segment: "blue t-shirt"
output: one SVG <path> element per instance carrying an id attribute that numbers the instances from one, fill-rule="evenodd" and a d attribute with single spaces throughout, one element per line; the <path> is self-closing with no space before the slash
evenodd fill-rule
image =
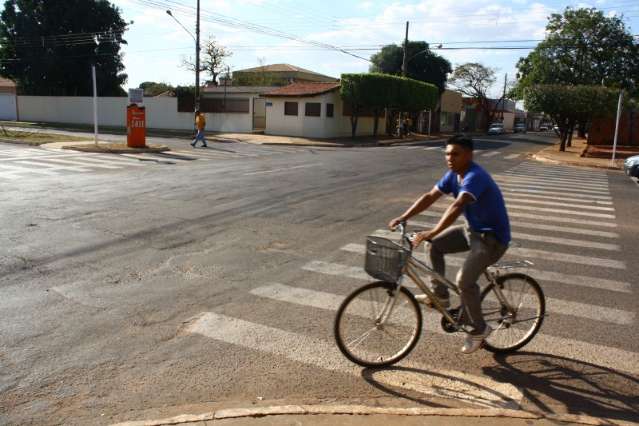
<path id="1" fill-rule="evenodd" d="M 467 193 L 473 197 L 475 201 L 465 206 L 464 214 L 471 229 L 479 233 L 488 232 L 493 233 L 499 242 L 507 246 L 511 239 L 509 220 L 503 197 L 499 188 L 490 175 L 481 167 L 473 162 L 464 176 L 462 181 L 455 172 L 449 170 L 437 183 L 436 187 L 444 194 L 451 194 L 456 198 L 462 193 Z"/>

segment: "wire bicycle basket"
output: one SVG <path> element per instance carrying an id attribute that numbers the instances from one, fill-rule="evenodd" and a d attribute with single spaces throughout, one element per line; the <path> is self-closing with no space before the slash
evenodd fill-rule
<path id="1" fill-rule="evenodd" d="M 410 255 L 409 250 L 390 240 L 385 238 L 369 236 L 367 239 L 365 261 L 365 271 L 372 277 L 383 281 L 396 283 L 401 276 L 405 265 Z"/>

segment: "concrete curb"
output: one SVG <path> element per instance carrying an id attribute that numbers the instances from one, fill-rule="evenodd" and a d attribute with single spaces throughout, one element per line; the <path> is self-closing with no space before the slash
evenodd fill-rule
<path id="1" fill-rule="evenodd" d="M 312 146 L 319 147 L 342 148 L 364 148 L 386 146 L 391 146 L 404 143 L 408 144 L 432 142 L 442 142 L 446 139 L 416 139 L 414 140 L 399 140 L 363 143 L 340 144 L 327 142 L 319 142 L 315 143 L 311 142 L 291 143 L 265 142 L 260 143 L 256 142 L 244 141 L 245 142 L 261 145 L 278 146 Z"/>
<path id="2" fill-rule="evenodd" d="M 539 154 L 533 154 L 532 158 L 537 161 L 552 164 L 563 165 L 567 165 L 585 168 L 590 168 L 603 169 L 608 170 L 621 171 L 621 167 L 616 167 L 606 166 L 595 164 L 584 164 L 579 162 L 573 161 L 561 161 L 549 158 Z"/>
<path id="3" fill-rule="evenodd" d="M 151 420 L 129 421 L 115 424 L 111 426 L 158 426 L 241 418 L 289 415 L 385 415 L 408 416 L 438 416 L 475 418 L 479 417 L 524 419 L 531 420 L 545 420 L 595 426 L 602 425 L 630 425 L 630 422 L 599 418 L 583 415 L 567 414 L 537 413 L 520 410 L 493 408 L 480 409 L 452 408 L 428 408 L 424 407 L 404 408 L 393 408 L 373 407 L 358 405 L 285 405 L 279 406 L 221 409 L 217 411 L 198 414 L 185 414 L 168 418 Z"/>

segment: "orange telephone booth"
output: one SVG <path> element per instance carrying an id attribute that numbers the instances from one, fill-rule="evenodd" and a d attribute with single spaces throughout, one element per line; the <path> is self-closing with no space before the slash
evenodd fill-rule
<path id="1" fill-rule="evenodd" d="M 127 146 L 133 148 L 142 148 L 146 147 L 145 143 L 146 131 L 145 108 L 134 104 L 127 106 Z"/>

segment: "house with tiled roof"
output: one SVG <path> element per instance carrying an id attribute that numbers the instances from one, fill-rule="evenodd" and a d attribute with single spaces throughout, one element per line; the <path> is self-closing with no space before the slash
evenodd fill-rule
<path id="1" fill-rule="evenodd" d="M 337 78 L 325 75 L 309 70 L 289 64 L 270 64 L 256 67 L 233 71 L 231 81 L 233 86 L 253 86 L 257 85 L 266 86 L 284 86 L 293 83 L 316 82 L 338 82 Z"/>
<path id="2" fill-rule="evenodd" d="M 328 138 L 350 136 L 351 132 L 350 114 L 348 108 L 341 99 L 339 91 L 340 87 L 340 82 L 298 82 L 282 87 L 276 88 L 260 96 L 266 100 L 265 107 L 266 113 L 265 134 L 307 137 L 314 138 Z M 358 135 L 369 135 L 373 134 L 374 120 L 372 114 L 362 113 L 358 120 Z M 379 134 L 383 134 L 385 130 L 385 117 L 381 116 L 379 120 Z"/>

